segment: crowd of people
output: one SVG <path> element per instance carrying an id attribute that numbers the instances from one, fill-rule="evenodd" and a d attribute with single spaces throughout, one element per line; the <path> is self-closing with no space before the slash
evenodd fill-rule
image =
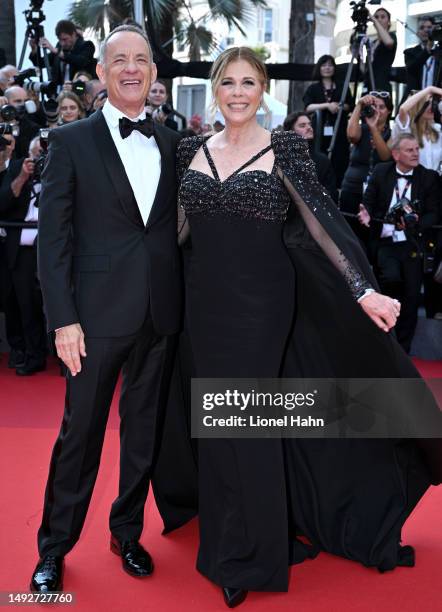
<path id="1" fill-rule="evenodd" d="M 373 186 L 380 173 L 400 171 L 415 175 L 426 169 L 425 184 L 436 186 L 442 172 L 441 89 L 439 61 L 431 34 L 435 20 L 425 17 L 419 21 L 420 44 L 404 52 L 407 80 L 404 97 L 394 113 L 390 73 L 397 46 L 396 35 L 391 31 L 391 15 L 385 8 L 378 8 L 371 17 L 377 37 L 372 44 L 372 60 L 377 88 L 371 91 L 368 68 L 365 73 L 361 95 L 355 99 L 350 90 L 343 94 L 343 81 L 337 77 L 337 67 L 333 56 L 323 55 L 317 62 L 299 110 L 288 115 L 279 129 L 296 133 L 307 140 L 320 182 L 327 189 L 366 251 L 383 290 L 405 304 L 397 328 L 403 347 L 410 352 L 419 307 L 424 305 L 427 318 L 442 319 L 441 253 L 442 241 L 439 189 L 422 190 L 418 179 L 410 179 L 405 186 L 399 178 L 383 196 L 382 205 L 373 198 Z M 45 38 L 40 39 L 39 46 L 47 50 L 53 86 L 45 103 L 33 81 L 22 79 L 16 67 L 7 65 L 0 69 L 0 121 L 16 127 L 2 137 L 4 143 L 0 152 L 0 220 L 37 223 L 41 167 L 46 154 L 48 131 L 79 120 L 103 108 L 108 92 L 96 73 L 95 47 L 71 21 L 61 20 L 56 27 L 57 44 L 53 45 Z M 36 230 L 10 226 L 1 229 L 0 268 L 2 283 L 1 305 L 5 314 L 7 339 L 10 346 L 9 366 L 23 376 L 45 369 L 46 357 L 41 300 L 36 274 L 35 248 Z M 186 121 L 172 106 L 166 83 L 158 79 L 151 85 L 145 108 L 154 121 L 186 136 L 215 133 L 224 129 L 222 122 L 204 123 L 203 117 L 195 115 Z M 417 166 L 399 169 L 396 154 L 401 149 L 417 151 Z M 42 59 L 35 41 L 31 40 L 30 59 L 35 66 L 42 67 Z M 343 112 L 331 155 L 329 149 L 341 103 Z M 400 202 L 411 207 L 411 212 L 396 210 Z M 392 223 L 391 209 L 396 211 L 396 221 Z"/>

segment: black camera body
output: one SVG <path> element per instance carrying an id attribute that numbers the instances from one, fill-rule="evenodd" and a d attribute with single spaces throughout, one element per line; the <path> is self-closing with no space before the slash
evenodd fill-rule
<path id="1" fill-rule="evenodd" d="M 15 137 L 19 135 L 20 130 L 18 125 L 14 125 L 5 121 L 4 123 L 0 123 L 0 151 L 4 151 L 10 143 L 7 139 L 3 138 L 4 135 L 11 135 Z"/>
<path id="2" fill-rule="evenodd" d="M 412 229 L 416 227 L 418 220 L 418 214 L 419 204 L 418 200 L 411 202 L 407 197 L 402 197 L 392 206 L 385 217 L 385 222 L 397 226 L 404 222 L 406 229 Z"/>
<path id="3" fill-rule="evenodd" d="M 86 83 L 79 79 L 77 80 L 72 82 L 72 92 L 76 94 L 76 95 L 80 97 L 84 95 L 86 91 Z"/>
<path id="4" fill-rule="evenodd" d="M 369 11 L 366 6 L 367 3 L 377 5 L 381 4 L 381 0 L 363 0 L 357 1 L 353 0 L 349 3 L 353 10 L 351 18 L 356 25 L 355 28 L 356 33 L 365 34 L 366 32 L 370 15 Z"/>
<path id="5" fill-rule="evenodd" d="M 16 109 L 14 105 L 9 104 L 5 104 L 7 105 L 3 105 L 0 109 L 0 116 L 1 120 L 8 123 L 18 119 L 18 114 Z"/>
<path id="6" fill-rule="evenodd" d="M 46 162 L 48 151 L 48 146 L 49 128 L 43 128 L 39 130 L 40 146 L 43 148 L 39 156 L 34 162 L 34 170 L 32 178 L 32 183 L 36 184 L 41 182 L 41 176 Z M 38 197 L 36 206 L 38 206 Z"/>
<path id="7" fill-rule="evenodd" d="M 442 23 L 438 22 L 433 27 L 431 32 L 428 36 L 429 40 L 440 43 L 441 41 L 442 43 Z"/>
<path id="8" fill-rule="evenodd" d="M 361 118 L 370 118 L 374 116 L 376 112 L 376 110 L 374 106 L 370 105 L 365 105 L 361 110 L 360 114 Z"/>

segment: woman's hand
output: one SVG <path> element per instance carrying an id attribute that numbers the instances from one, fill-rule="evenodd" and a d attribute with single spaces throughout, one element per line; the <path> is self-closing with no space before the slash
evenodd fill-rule
<path id="1" fill-rule="evenodd" d="M 401 305 L 399 301 L 382 294 L 376 292 L 374 292 L 361 299 L 359 302 L 364 311 L 381 330 L 388 332 L 395 326 L 400 313 Z"/>

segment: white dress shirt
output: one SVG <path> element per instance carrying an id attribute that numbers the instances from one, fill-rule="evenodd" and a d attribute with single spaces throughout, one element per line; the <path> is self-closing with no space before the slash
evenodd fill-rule
<path id="1" fill-rule="evenodd" d="M 153 204 L 159 181 L 161 170 L 161 155 L 154 137 L 148 138 L 137 130 L 133 130 L 131 134 L 124 139 L 120 136 L 119 125 L 119 119 L 126 115 L 115 107 L 107 99 L 102 110 L 103 114 L 120 157 L 132 189 L 144 223 L 146 224 Z M 135 121 L 145 119 L 146 115 L 144 110 L 137 118 L 130 120 Z"/>
<path id="2" fill-rule="evenodd" d="M 41 189 L 41 184 L 39 183 L 33 186 L 34 193 L 32 194 L 28 209 L 28 211 L 24 220 L 26 222 L 32 221 L 33 222 L 38 222 L 38 209 L 35 205 L 38 195 Z M 31 229 L 25 228 L 21 230 L 20 243 L 21 246 L 32 246 L 34 243 L 37 236 L 38 230 L 36 229 Z"/>
<path id="3" fill-rule="evenodd" d="M 402 242 L 407 240 L 407 238 L 404 231 L 400 230 L 396 230 L 394 224 L 383 224 L 381 238 L 392 237 L 393 242 Z M 407 178 L 398 178 L 395 186 L 397 186 L 399 193 L 399 197 L 405 197 L 411 201 L 411 182 L 404 194 L 403 192 L 407 183 Z M 396 187 L 393 192 L 389 208 L 389 210 L 397 203 L 398 199 Z M 396 165 L 396 171 L 406 177 L 413 175 L 413 170 L 405 173 L 405 172 L 400 171 Z"/>

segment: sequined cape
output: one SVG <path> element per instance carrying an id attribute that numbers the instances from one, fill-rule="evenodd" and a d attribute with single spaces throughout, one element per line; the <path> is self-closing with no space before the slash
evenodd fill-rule
<path id="1" fill-rule="evenodd" d="M 354 298 L 358 298 L 369 288 L 377 288 L 377 284 L 367 259 L 356 238 L 330 196 L 318 182 L 315 166 L 309 155 L 307 142 L 292 132 L 274 132 L 270 135 L 277 169 L 294 203 L 289 210 L 284 230 L 284 240 L 288 248 L 321 249 L 330 261 L 343 275 Z M 183 139 L 179 144 L 177 152 L 177 173 L 180 180 L 198 150 L 207 137 L 197 136 Z M 182 228 L 184 225 L 184 219 L 180 210 Z"/>

